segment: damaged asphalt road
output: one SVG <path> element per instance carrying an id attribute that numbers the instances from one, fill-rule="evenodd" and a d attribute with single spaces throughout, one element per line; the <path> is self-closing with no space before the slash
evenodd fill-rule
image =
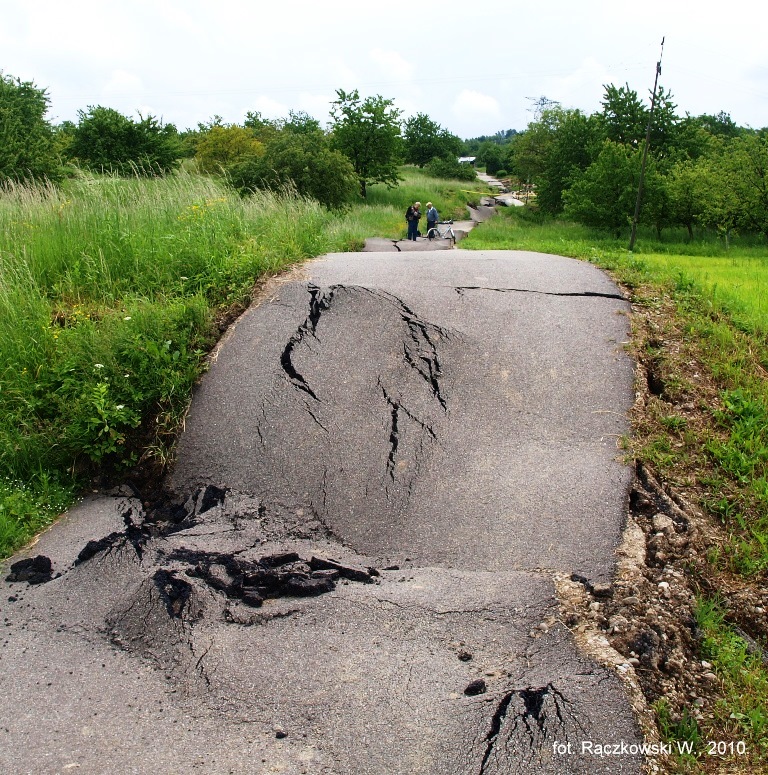
<path id="1" fill-rule="evenodd" d="M 639 773 L 643 759 L 637 754 L 598 756 L 598 745 L 639 743 L 642 737 L 616 674 L 579 654 L 559 615 L 553 575 L 574 574 L 595 589 L 611 582 L 633 472 L 618 461 L 617 439 L 627 431 L 634 367 L 621 345 L 629 337 L 628 304 L 605 275 L 587 263 L 529 252 L 447 252 L 338 254 L 324 257 L 269 285 L 265 296 L 229 331 L 193 401 L 163 503 L 144 503 L 129 491 L 86 499 L 22 557 L 46 559 L 14 566 L 2 592 L 0 772 L 130 772 L 416 774 Z"/>

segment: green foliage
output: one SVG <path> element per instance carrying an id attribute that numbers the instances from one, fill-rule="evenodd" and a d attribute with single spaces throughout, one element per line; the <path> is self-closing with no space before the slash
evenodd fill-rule
<path id="1" fill-rule="evenodd" d="M 333 119 L 332 132 L 332 147 L 349 158 L 359 179 L 361 194 L 365 198 L 368 184 L 380 183 L 393 186 L 398 182 L 398 166 L 402 157 L 402 141 L 399 118 L 401 111 L 393 107 L 393 100 L 378 96 L 361 99 L 357 90 L 348 93 L 340 89 L 336 91 L 338 99 L 332 102 L 331 115 Z"/>
<path id="2" fill-rule="evenodd" d="M 494 135 L 485 135 L 472 138 L 463 141 L 462 155 L 473 156 L 477 156 L 480 148 L 484 143 L 489 142 L 495 143 L 501 146 L 506 146 L 513 142 L 518 134 L 517 129 L 508 129 L 496 132 Z"/>
<path id="3" fill-rule="evenodd" d="M 728 429 L 729 437 L 727 441 L 716 439 L 711 440 L 708 447 L 718 464 L 730 475 L 742 483 L 754 483 L 761 478 L 765 480 L 768 475 L 768 406 L 745 393 L 742 389 L 724 391 L 722 398 L 724 409 L 716 412 L 715 417 L 719 424 Z"/>
<path id="4" fill-rule="evenodd" d="M 666 178 L 666 191 L 668 199 L 670 220 L 675 223 L 681 224 L 687 229 L 689 238 L 694 239 L 693 226 L 702 221 L 702 217 L 713 183 L 703 163 L 686 159 L 674 165 Z"/>
<path id="5" fill-rule="evenodd" d="M 602 103 L 603 107 L 602 117 L 606 138 L 617 144 L 638 148 L 642 145 L 646 132 L 648 120 L 648 110 L 640 99 L 635 91 L 631 89 L 628 84 L 617 88 L 612 84 L 604 85 L 605 91 Z"/>
<path id="6" fill-rule="evenodd" d="M 196 144 L 195 158 L 201 170 L 212 173 L 220 173 L 228 170 L 237 165 L 247 165 L 252 163 L 264 154 L 264 144 L 255 137 L 251 129 L 234 125 L 214 125 L 202 134 Z"/>
<path id="7" fill-rule="evenodd" d="M 680 118 L 670 92 L 659 86 L 650 125 L 648 169 L 642 200 L 641 221 L 653 225 L 658 231 L 682 224 L 693 240 L 695 227 L 713 228 L 729 242 L 736 230 L 768 235 L 768 139 L 755 132 L 738 129 L 727 114 Z M 586 116 L 575 110 L 566 110 L 542 97 L 533 122 L 508 145 L 507 166 L 519 179 L 535 183 L 538 206 L 549 214 L 561 214 L 568 200 L 568 216 L 591 226 L 601 225 L 617 232 L 632 218 L 639 178 L 628 169 L 625 161 L 644 147 L 651 111 L 629 86 L 606 85 L 601 112 Z M 496 170 L 498 151 L 491 151 L 490 166 Z M 612 175 L 609 159 L 617 163 Z M 607 151 L 606 140 L 613 144 L 613 150 Z M 634 176 L 633 186 L 627 183 Z"/>
<path id="8" fill-rule="evenodd" d="M 405 226 L 403 215 L 408 206 L 415 201 L 427 202 L 432 201 L 442 218 L 466 218 L 468 204 L 477 205 L 484 193 L 491 193 L 491 189 L 480 182 L 472 169 L 473 177 L 472 185 L 468 186 L 466 181 L 453 178 L 437 179 L 431 176 L 428 169 L 420 170 L 415 167 L 404 166 L 398 171 L 402 182 L 396 187 L 389 187 L 384 184 L 378 184 L 370 187 L 362 208 L 355 211 L 363 211 L 368 207 L 390 207 L 396 214 L 396 231 L 394 236 L 401 237 Z"/>
<path id="9" fill-rule="evenodd" d="M 39 89 L 31 82 L 26 82 L 4 75 L 0 70 L 0 180 L 53 179 L 60 175 L 60 167 L 53 129 L 45 118 L 49 103 L 49 99 L 44 89 Z"/>
<path id="10" fill-rule="evenodd" d="M 72 486 L 60 484 L 44 472 L 31 475 L 25 482 L 15 481 L 5 477 L 0 479 L 0 557 L 5 557 L 30 541 L 33 537 L 51 524 L 72 502 L 74 493 Z"/>
<path id="11" fill-rule="evenodd" d="M 169 124 L 163 124 L 151 116 L 143 117 L 137 122 L 113 109 L 99 106 L 79 111 L 79 120 L 67 149 L 68 156 L 89 170 L 113 172 L 119 174 L 134 174 L 153 175 L 166 173 L 175 168 L 184 151 L 175 127 Z"/>
<path id="12" fill-rule="evenodd" d="M 713 136 L 728 139 L 732 139 L 743 133 L 728 114 L 722 111 L 716 115 L 712 115 L 704 114 L 694 119 L 695 123 L 702 128 L 709 134 Z"/>
<path id="13" fill-rule="evenodd" d="M 763 761 L 768 752 L 768 712 L 766 702 L 768 694 L 768 673 L 760 654 L 751 650 L 745 640 L 728 625 L 726 618 L 727 608 L 720 598 L 702 599 L 698 601 L 695 612 L 697 623 L 703 634 L 701 649 L 702 656 L 712 663 L 714 669 L 724 686 L 725 698 L 715 709 L 723 722 L 736 728 L 734 738 L 744 740 L 754 761 Z"/>
<path id="14" fill-rule="evenodd" d="M 719 157 L 718 171 L 722 177 L 721 184 L 729 190 L 739 205 L 736 217 L 736 225 L 747 230 L 760 233 L 768 239 L 768 134 L 747 134 L 730 141 L 728 148 L 728 152 Z"/>
<path id="15" fill-rule="evenodd" d="M 460 139 L 422 113 L 418 113 L 405 122 L 403 130 L 405 162 L 423 167 L 434 159 L 455 159 L 461 154 L 462 144 Z"/>
<path id="16" fill-rule="evenodd" d="M 433 177 L 443 179 L 451 179 L 469 182 L 477 180 L 477 174 L 475 168 L 468 164 L 462 164 L 453 158 L 435 158 L 425 166 L 425 171 Z"/>
<path id="17" fill-rule="evenodd" d="M 676 719 L 672 715 L 668 702 L 662 698 L 652 705 L 656 714 L 660 733 L 663 740 L 669 742 L 682 741 L 691 745 L 692 752 L 688 753 L 682 746 L 675 746 L 673 750 L 676 757 L 684 763 L 691 764 L 696 761 L 697 754 L 701 752 L 702 745 L 704 741 L 696 719 L 685 709 L 681 717 Z"/>
<path id="18" fill-rule="evenodd" d="M 487 174 L 493 175 L 505 165 L 505 153 L 503 149 L 499 144 L 488 141 L 482 144 L 477 155 L 477 161 L 485 166 Z"/>
<path id="19" fill-rule="evenodd" d="M 610 229 L 618 236 L 628 225 L 636 199 L 640 168 L 640 153 L 629 146 L 606 139 L 596 159 L 563 195 L 566 215 L 586 225 Z"/>
<path id="20" fill-rule="evenodd" d="M 330 147 L 329 139 L 317 128 L 305 126 L 300 129 L 288 125 L 278 133 L 267 143 L 263 155 L 251 158 L 229 168 L 229 179 L 242 194 L 257 188 L 280 190 L 287 185 L 293 187 L 300 195 L 309 197 L 330 208 L 339 208 L 351 201 L 358 194 L 358 183 L 356 173 L 347 157 Z"/>
<path id="21" fill-rule="evenodd" d="M 593 117 L 588 117 L 577 110 L 565 110 L 558 107 L 548 109 L 542 113 L 539 121 L 529 126 L 529 131 L 518 137 L 511 147 L 510 158 L 512 169 L 523 180 L 535 179 L 537 187 L 537 202 L 539 207 L 548 213 L 557 214 L 563 211 L 563 193 L 575 178 L 588 167 L 599 152 L 602 132 L 599 122 Z"/>

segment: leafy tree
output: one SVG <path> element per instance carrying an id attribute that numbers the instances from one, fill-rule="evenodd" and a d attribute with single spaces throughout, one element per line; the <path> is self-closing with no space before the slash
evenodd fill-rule
<path id="1" fill-rule="evenodd" d="M 203 134 L 197 143 L 195 158 L 203 171 L 214 173 L 230 169 L 233 165 L 242 163 L 264 154 L 264 144 L 255 137 L 252 130 L 236 125 L 225 125 L 218 124 L 213 126 Z"/>
<path id="2" fill-rule="evenodd" d="M 358 177 L 349 159 L 341 153 L 331 148 L 328 137 L 319 129 L 308 131 L 296 131 L 285 128 L 265 145 L 263 154 L 249 157 L 231 167 L 228 174 L 231 182 L 242 194 L 257 188 L 277 189 L 291 184 L 299 194 L 313 198 L 329 208 L 340 208 L 358 193 Z"/>
<path id="3" fill-rule="evenodd" d="M 248 111 L 245 120 L 243 123 L 244 127 L 251 130 L 255 138 L 265 144 L 275 137 L 281 130 L 284 122 L 263 118 L 259 112 Z"/>
<path id="4" fill-rule="evenodd" d="M 563 194 L 566 215 L 584 224 L 613 230 L 617 237 L 621 235 L 622 230 L 629 225 L 635 207 L 640 169 L 640 150 L 606 139 L 596 159 Z"/>
<path id="5" fill-rule="evenodd" d="M 562 195 L 573 179 L 589 166 L 597 154 L 601 140 L 601 132 L 596 118 L 586 116 L 578 110 L 567 110 L 558 107 L 545 112 L 540 122 L 541 128 L 538 137 L 540 144 L 537 172 L 533 178 L 537 188 L 537 203 L 543 211 L 553 214 L 560 213 L 563 208 Z"/>
<path id="6" fill-rule="evenodd" d="M 288 132 L 294 134 L 307 134 L 316 135 L 322 132 L 321 123 L 304 111 L 296 111 L 290 110 L 289 117 L 283 124 L 283 129 Z"/>
<path id="7" fill-rule="evenodd" d="M 675 216 L 670 203 L 670 194 L 666 179 L 659 169 L 659 164 L 653 157 L 649 155 L 645 174 L 642 193 L 640 217 L 640 222 L 654 227 L 658 238 L 661 238 L 662 230 L 676 223 Z M 636 201 L 637 190 L 633 192 Z"/>
<path id="8" fill-rule="evenodd" d="M 637 92 L 629 88 L 628 84 L 618 88 L 611 84 L 604 86 L 605 92 L 602 103 L 603 107 L 602 118 L 604 125 L 606 137 L 614 142 L 637 148 L 642 144 L 646 133 L 648 118 L 648 111 L 643 103 L 638 97 Z"/>
<path id="9" fill-rule="evenodd" d="M 704 176 L 715 183 L 708 191 L 701 203 L 701 211 L 699 215 L 699 221 L 703 226 L 713 228 L 728 242 L 731 234 L 740 224 L 742 209 L 742 203 L 733 184 L 731 166 L 725 157 L 725 153 L 721 151 L 718 155 L 714 153 L 699 160 L 698 164 Z"/>
<path id="10" fill-rule="evenodd" d="M 58 176 L 60 166 L 57 154 L 53 128 L 45 118 L 49 103 L 49 99 L 45 90 L 37 88 L 32 82 L 23 82 L 0 73 L 0 181 L 9 179 L 18 180 L 29 178 L 53 178 Z"/>
<path id="11" fill-rule="evenodd" d="M 660 87 L 657 94 L 652 118 L 649 150 L 657 161 L 670 159 L 675 156 L 675 152 L 679 145 L 679 135 L 681 127 L 681 119 L 676 115 L 677 106 L 673 103 L 671 92 Z M 646 115 L 646 133 L 647 131 L 647 113 Z"/>
<path id="12" fill-rule="evenodd" d="M 137 122 L 113 109 L 99 106 L 78 113 L 79 121 L 74 131 L 68 150 L 69 155 L 88 168 L 99 171 L 112 171 L 121 174 L 145 174 L 149 175 L 168 172 L 176 166 L 184 152 L 175 125 L 162 123 L 152 116 L 143 117 Z"/>
<path id="13" fill-rule="evenodd" d="M 482 144 L 489 141 L 505 146 L 511 143 L 519 133 L 516 129 L 498 130 L 494 135 L 484 135 L 469 139 L 463 141 L 463 155 L 476 156 Z"/>
<path id="14" fill-rule="evenodd" d="M 64 121 L 53 127 L 54 141 L 57 153 L 60 158 L 68 158 L 70 147 L 73 141 L 76 128 L 76 124 L 71 121 Z"/>
<path id="15" fill-rule="evenodd" d="M 726 152 L 721 158 L 720 170 L 725 183 L 734 193 L 740 204 L 737 221 L 739 227 L 768 236 L 768 137 L 764 134 L 745 134 L 728 143 Z"/>
<path id="16" fill-rule="evenodd" d="M 531 183 L 545 169 L 546 146 L 553 140 L 549 128 L 540 122 L 531 122 L 526 131 L 518 134 L 509 146 L 507 155 L 505 159 L 505 166 L 522 180 Z"/>
<path id="17" fill-rule="evenodd" d="M 406 162 L 423 167 L 434 159 L 447 159 L 460 156 L 462 144 L 460 139 L 422 113 L 419 113 L 405 121 L 403 135 L 404 139 L 405 157 Z"/>
<path id="18" fill-rule="evenodd" d="M 739 136 L 742 132 L 732 119 L 728 113 L 721 111 L 716 115 L 703 114 L 694 119 L 695 122 L 713 136 L 719 137 L 727 139 L 732 139 Z"/>
<path id="19" fill-rule="evenodd" d="M 399 118 L 401 111 L 393 107 L 393 100 L 384 98 L 378 95 L 361 100 L 357 89 L 349 92 L 339 89 L 336 93 L 339 98 L 332 103 L 331 112 L 332 120 L 332 147 L 349 158 L 358 177 L 361 193 L 365 198 L 367 185 L 373 183 L 383 183 L 391 187 L 398 183 L 398 166 L 402 156 L 402 142 Z"/>
<path id="20" fill-rule="evenodd" d="M 497 143 L 486 141 L 481 146 L 477 156 L 478 161 L 485 166 L 487 174 L 493 175 L 506 164 L 506 156 L 502 147 Z"/>
<path id="21" fill-rule="evenodd" d="M 666 178 L 666 188 L 668 197 L 670 216 L 673 222 L 686 227 L 690 239 L 693 239 L 693 227 L 701 220 L 709 190 L 715 189 L 716 182 L 710 178 L 708 165 L 692 159 L 684 159 L 673 166 Z"/>

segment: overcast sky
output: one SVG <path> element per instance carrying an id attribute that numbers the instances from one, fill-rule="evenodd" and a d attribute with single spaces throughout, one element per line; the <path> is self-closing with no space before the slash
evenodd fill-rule
<path id="1" fill-rule="evenodd" d="M 150 113 L 184 130 L 217 114 L 227 122 L 241 123 L 249 109 L 269 118 L 286 117 L 289 110 L 304 110 L 325 124 L 337 88 L 392 98 L 406 117 L 420 111 L 462 138 L 527 127 L 533 100 L 543 96 L 589 113 L 599 110 L 604 83 L 628 84 L 644 98 L 649 95 L 664 36 L 661 85 L 672 91 L 680 115 L 727 112 L 739 126 L 768 127 L 768 10 L 761 0 L 742 0 L 685 2 L 681 0 L 503 0 L 491 3 L 441 1 L 361 0 L 357 2 L 288 0 L 0 0 L 0 71 L 49 90 L 51 121 L 77 120 L 77 110 L 101 104 L 131 116 Z"/>

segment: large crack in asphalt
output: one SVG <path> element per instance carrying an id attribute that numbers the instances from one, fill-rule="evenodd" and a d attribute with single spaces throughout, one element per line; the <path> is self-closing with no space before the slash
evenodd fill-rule
<path id="1" fill-rule="evenodd" d="M 591 291 L 557 292 L 526 288 L 503 288 L 480 286 L 456 286 L 453 290 L 461 297 L 466 291 L 486 291 L 502 293 L 526 293 L 537 294 L 545 296 L 587 298 L 601 298 L 625 300 L 625 297 L 619 292 L 614 293 Z"/>
<path id="2" fill-rule="evenodd" d="M 280 350 L 280 378 L 273 381 L 260 404 L 259 418 L 247 422 L 259 444 L 258 451 L 249 452 L 258 475 L 246 477 L 268 483 L 260 494 L 271 500 L 270 481 L 280 490 L 280 498 L 285 501 L 285 490 L 293 490 L 296 508 L 314 512 L 335 533 L 339 533 L 336 514 L 347 510 L 340 502 L 360 497 L 390 513 L 399 513 L 411 497 L 412 487 L 438 440 L 448 410 L 439 351 L 452 337 L 448 331 L 423 319 L 399 297 L 387 292 L 356 285 L 338 284 L 323 288 L 310 283 L 306 287 L 306 315 Z M 358 315 L 380 320 L 380 329 L 365 341 L 348 323 Z M 209 476 L 208 472 L 193 475 L 192 486 L 201 486 Z M 365 445 L 374 447 L 372 454 L 361 449 L 361 437 L 368 434 Z M 247 490 L 248 481 L 234 484 L 237 489 Z M 285 439 L 285 424 L 291 425 L 290 437 Z M 220 484 L 229 472 L 211 483 Z"/>

